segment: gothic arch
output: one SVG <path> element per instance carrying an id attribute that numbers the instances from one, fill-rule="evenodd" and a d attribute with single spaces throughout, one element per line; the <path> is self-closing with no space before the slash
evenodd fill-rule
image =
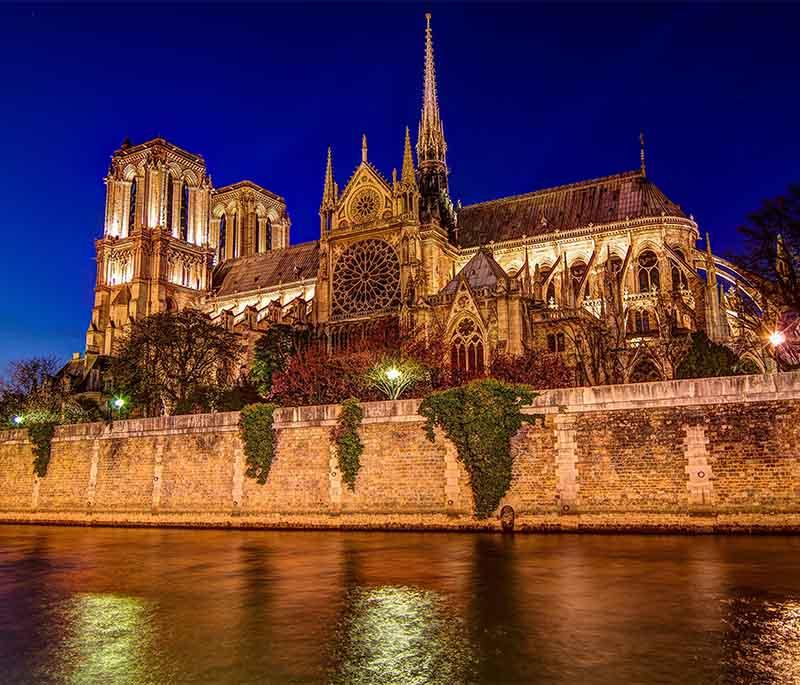
<path id="1" fill-rule="evenodd" d="M 446 339 L 448 341 L 450 366 L 453 371 L 469 376 L 482 374 L 487 366 L 487 341 L 488 337 L 482 323 L 473 314 L 463 314 L 456 319 L 450 327 Z"/>

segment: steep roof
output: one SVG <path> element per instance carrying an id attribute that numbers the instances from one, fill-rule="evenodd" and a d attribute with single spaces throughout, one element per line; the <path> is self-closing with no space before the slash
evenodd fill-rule
<path id="1" fill-rule="evenodd" d="M 500 281 L 508 282 L 508 276 L 489 251 L 482 249 L 477 252 L 463 268 L 439 293 L 446 294 L 455 293 L 462 278 L 466 279 L 470 287 L 474 289 L 489 288 L 495 288 Z"/>
<path id="2" fill-rule="evenodd" d="M 316 276 L 319 263 L 319 241 L 314 241 L 224 262 L 214 271 L 213 280 L 214 296 L 229 295 L 287 283 L 310 279 Z"/>
<path id="3" fill-rule="evenodd" d="M 630 218 L 655 217 L 664 214 L 671 216 L 686 217 L 680 207 L 674 203 L 640 171 L 636 170 L 614 175 L 541 190 L 530 193 L 467 206 L 458 211 L 458 237 L 460 247 L 471 247 L 495 241 L 500 242 L 522 237 L 543 235 L 559 231 L 565 231 L 593 224 L 602 224 Z"/>

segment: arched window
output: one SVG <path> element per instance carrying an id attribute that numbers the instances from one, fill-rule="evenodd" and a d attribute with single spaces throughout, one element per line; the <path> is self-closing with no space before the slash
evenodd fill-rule
<path id="1" fill-rule="evenodd" d="M 238 257 L 239 249 L 238 222 L 238 214 L 234 214 L 233 219 L 232 242 L 232 254 L 233 258 Z"/>
<path id="2" fill-rule="evenodd" d="M 255 220 L 255 226 L 254 253 L 256 254 L 261 251 L 261 242 L 262 224 L 261 219 L 257 214 Z"/>
<path id="3" fill-rule="evenodd" d="M 272 226 L 271 219 L 267 217 L 266 224 L 266 250 L 273 250 L 272 241 Z"/>
<path id="4" fill-rule="evenodd" d="M 612 255 L 609 260 L 609 266 L 612 273 L 616 275 L 619 275 L 622 269 L 623 261 L 620 257 L 616 255 Z"/>
<path id="5" fill-rule="evenodd" d="M 451 368 L 467 375 L 476 375 L 484 372 L 484 347 L 480 331 L 475 321 L 470 318 L 464 318 L 459 323 L 451 340 Z"/>
<path id="6" fill-rule="evenodd" d="M 173 202 L 174 196 L 173 179 L 172 174 L 168 172 L 166 179 L 166 227 L 171 233 L 173 225 Z"/>
<path id="7" fill-rule="evenodd" d="M 184 181 L 182 188 L 180 212 L 180 231 L 179 235 L 181 240 L 187 240 L 188 232 L 188 216 L 189 194 L 189 190 L 188 186 Z"/>
<path id="8" fill-rule="evenodd" d="M 166 311 L 171 312 L 175 311 L 177 310 L 177 306 L 175 302 L 171 297 L 167 297 L 166 300 Z"/>
<path id="9" fill-rule="evenodd" d="M 134 230 L 135 226 L 137 195 L 137 179 L 135 176 L 131 182 L 130 193 L 128 227 L 128 233 L 130 233 Z"/>
<path id="10" fill-rule="evenodd" d="M 688 280 L 684 271 L 674 260 L 671 267 L 672 284 L 673 290 L 688 289 Z M 683 252 L 680 248 L 674 247 L 673 250 L 679 256 L 682 261 L 685 261 L 685 257 Z"/>
<path id="11" fill-rule="evenodd" d="M 633 315 L 633 330 L 635 333 L 646 334 L 651 333 L 654 329 L 655 322 L 651 313 L 646 310 L 636 310 Z"/>
<path id="12" fill-rule="evenodd" d="M 226 215 L 222 214 L 220 218 L 217 255 L 217 263 L 220 263 L 225 260 L 226 256 L 227 231 L 226 230 Z"/>
<path id="13" fill-rule="evenodd" d="M 580 299 L 581 295 L 580 289 L 585 277 L 587 266 L 583 261 L 576 261 L 570 268 L 571 286 L 574 298 L 576 302 Z M 586 284 L 584 284 L 583 293 L 585 297 L 586 289 Z"/>
<path id="14" fill-rule="evenodd" d="M 644 359 L 638 363 L 631 373 L 630 382 L 634 383 L 656 381 L 661 380 L 661 375 L 658 369 L 652 361 L 648 359 Z"/>
<path id="15" fill-rule="evenodd" d="M 660 284 L 658 265 L 658 259 L 654 252 L 650 250 L 646 250 L 639 255 L 638 262 L 638 278 L 639 292 L 644 293 L 659 288 Z"/>

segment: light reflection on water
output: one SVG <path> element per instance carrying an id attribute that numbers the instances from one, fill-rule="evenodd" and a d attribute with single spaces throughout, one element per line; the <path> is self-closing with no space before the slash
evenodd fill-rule
<path id="1" fill-rule="evenodd" d="M 211 683 L 457 684 L 468 683 L 800 683 L 800 538 L 778 538 L 511 536 L 405 533 L 269 532 L 127 530 L 0 526 L 0 683 L 118 684 Z"/>

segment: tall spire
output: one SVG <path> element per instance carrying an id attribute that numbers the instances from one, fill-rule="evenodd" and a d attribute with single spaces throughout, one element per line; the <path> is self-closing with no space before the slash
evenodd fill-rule
<path id="1" fill-rule="evenodd" d="M 640 131 L 639 137 L 640 147 L 640 168 L 642 176 L 646 176 L 646 171 L 645 148 L 645 141 L 644 132 Z"/>
<path id="2" fill-rule="evenodd" d="M 327 154 L 327 161 L 322 199 L 322 206 L 332 206 L 336 201 L 337 192 L 333 174 L 332 161 L 332 154 L 331 147 L 328 147 Z"/>
<path id="3" fill-rule="evenodd" d="M 413 159 L 409 128 L 406 126 L 405 133 L 404 150 L 401 175 L 401 182 L 405 184 L 416 184 L 414 164 Z"/>
<path id="4" fill-rule="evenodd" d="M 417 146 L 417 154 L 420 167 L 425 162 L 438 162 L 446 167 L 446 145 L 438 103 L 433 48 L 432 33 L 430 24 L 431 14 L 426 12 L 426 36 L 422 110 L 419 128 Z"/>
<path id="5" fill-rule="evenodd" d="M 367 145 L 367 137 L 365 133 L 362 136 L 362 162 L 367 162 L 367 154 L 368 150 Z"/>

